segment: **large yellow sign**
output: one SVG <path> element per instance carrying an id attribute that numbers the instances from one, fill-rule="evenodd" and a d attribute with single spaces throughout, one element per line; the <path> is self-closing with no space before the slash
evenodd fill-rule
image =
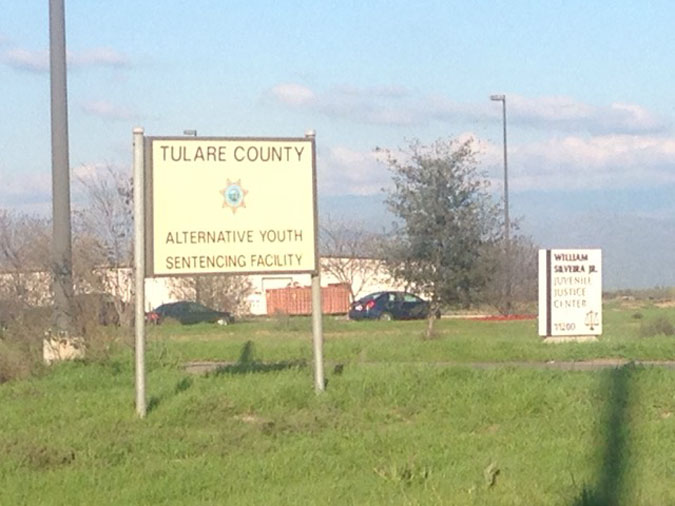
<path id="1" fill-rule="evenodd" d="M 213 138 L 152 138 L 147 138 L 146 186 L 149 214 L 146 224 L 146 238 L 152 242 L 146 247 L 148 275 L 157 276 L 216 273 L 313 272 L 317 271 L 314 141 L 310 138 L 285 139 Z"/>

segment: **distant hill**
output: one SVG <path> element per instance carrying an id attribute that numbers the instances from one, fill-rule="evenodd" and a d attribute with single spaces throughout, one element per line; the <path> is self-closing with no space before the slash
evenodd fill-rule
<path id="1" fill-rule="evenodd" d="M 546 248 L 584 247 L 593 248 L 601 248 L 603 252 L 604 288 L 610 290 L 624 288 L 649 288 L 657 286 L 675 286 L 675 221 L 616 214 L 585 213 L 558 219 L 546 218 L 536 220 L 529 218 L 523 222 L 523 231 L 532 237 L 539 246 Z"/>
<path id="2" fill-rule="evenodd" d="M 549 206 L 545 198 L 538 200 L 528 198 L 528 204 L 517 207 L 511 215 L 519 217 L 520 233 L 530 236 L 541 248 L 601 248 L 603 252 L 603 286 L 605 290 L 649 288 L 659 286 L 675 286 L 675 220 L 659 219 L 618 212 L 594 212 L 584 208 L 582 200 L 570 206 L 575 211 L 571 212 L 561 205 Z M 382 232 L 390 229 L 394 218 L 386 209 L 381 195 L 367 196 L 348 195 L 323 197 L 318 201 L 321 219 L 328 217 L 334 221 L 343 221 L 373 232 Z"/>

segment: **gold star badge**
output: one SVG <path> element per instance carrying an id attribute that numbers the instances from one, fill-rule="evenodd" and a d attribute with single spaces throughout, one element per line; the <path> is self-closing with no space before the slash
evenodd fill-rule
<path id="1" fill-rule="evenodd" d="M 224 198 L 223 207 L 231 207 L 233 214 L 236 213 L 237 209 L 246 207 L 244 199 L 248 192 L 248 191 L 242 188 L 240 180 L 233 182 L 228 179 L 226 188 L 220 191 L 221 194 Z"/>

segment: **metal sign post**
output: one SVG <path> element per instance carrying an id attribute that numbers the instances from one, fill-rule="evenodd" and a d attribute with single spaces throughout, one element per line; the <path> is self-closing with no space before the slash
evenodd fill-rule
<path id="1" fill-rule="evenodd" d="M 324 391 L 325 387 L 323 360 L 323 344 L 322 321 L 322 303 L 320 281 L 320 273 L 312 274 L 312 323 L 314 366 L 315 389 L 317 393 Z"/>
<path id="2" fill-rule="evenodd" d="M 144 418 L 146 414 L 145 367 L 145 327 L 144 298 L 145 261 L 144 246 L 145 242 L 144 229 L 144 129 L 136 127 L 133 131 L 133 179 L 134 215 L 134 234 L 135 290 L 135 375 L 136 397 L 136 410 L 139 417 Z"/>
<path id="3" fill-rule="evenodd" d="M 325 391 L 323 353 L 322 308 L 322 302 L 320 280 L 320 262 L 317 261 L 316 272 L 311 275 L 312 299 L 312 323 L 314 366 L 315 390 L 317 393 Z M 318 250 L 318 205 L 314 205 L 314 210 L 315 214 L 314 219 L 314 224 L 315 250 Z M 316 168 L 315 151 L 315 131 L 311 130 L 306 133 L 306 137 L 312 141 L 313 165 Z M 316 176 L 313 179 L 313 190 L 316 203 Z M 318 259 L 318 251 L 316 251 L 316 255 Z"/>

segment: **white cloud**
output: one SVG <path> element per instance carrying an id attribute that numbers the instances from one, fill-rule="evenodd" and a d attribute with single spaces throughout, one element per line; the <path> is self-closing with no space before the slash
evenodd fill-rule
<path id="1" fill-rule="evenodd" d="M 290 108 L 313 112 L 333 118 L 351 121 L 356 123 L 395 126 L 422 126 L 434 122 L 455 124 L 492 121 L 501 116 L 501 110 L 487 100 L 477 103 L 460 103 L 442 95 L 420 95 L 401 87 L 385 87 L 359 88 L 351 86 L 336 87 L 323 92 L 317 92 L 304 85 L 287 83 L 272 88 L 271 96 L 277 102 Z M 595 135 L 620 134 L 650 134 L 666 132 L 670 127 L 670 122 L 639 105 L 626 103 L 614 103 L 607 106 L 596 106 L 563 96 L 553 96 L 532 98 L 509 94 L 507 98 L 507 120 L 510 126 L 533 128 L 539 131 L 564 132 L 583 132 Z"/>
<path id="2" fill-rule="evenodd" d="M 34 51 L 18 48 L 6 50 L 2 55 L 1 61 L 7 65 L 16 69 L 21 70 L 41 73 L 49 71 L 49 54 L 47 50 L 39 51 Z"/>
<path id="3" fill-rule="evenodd" d="M 675 184 L 675 137 L 611 135 L 590 137 L 572 136 L 559 137 L 508 147 L 509 183 L 511 191 L 538 190 L 542 191 L 600 189 L 609 191 L 628 188 L 648 188 Z M 317 162 L 319 192 L 324 195 L 368 195 L 379 194 L 391 184 L 391 175 L 380 153 L 353 149 L 345 145 L 319 147 Z M 48 208 L 51 204 L 51 178 L 49 173 L 1 175 L 4 184 L 0 191 L 0 206 L 19 208 L 41 203 Z M 502 143 L 492 143 L 480 138 L 475 138 L 480 152 L 479 161 L 497 191 L 501 188 L 503 175 Z M 107 163 L 82 165 L 73 169 L 73 197 L 77 199 L 78 187 L 75 180 L 95 177 L 101 170 L 107 170 Z M 457 136 L 460 140 L 473 136 L 470 132 Z"/>
<path id="4" fill-rule="evenodd" d="M 0 209 L 10 209 L 20 212 L 45 216 L 50 216 L 52 211 L 52 180 L 51 171 L 41 172 L 12 173 L 5 167 L 0 167 L 0 180 L 4 181 L 0 189 Z M 75 209 L 86 201 L 86 188 L 82 185 L 88 181 L 105 179 L 112 172 L 126 177 L 130 176 L 131 168 L 108 163 L 88 163 L 71 168 L 70 179 L 71 209 Z"/>
<path id="5" fill-rule="evenodd" d="M 52 188 L 51 173 L 40 173 L 8 174 L 0 173 L 0 179 L 4 182 L 0 189 L 0 208 L 10 209 L 31 214 L 45 215 L 51 211 L 52 200 L 51 197 Z M 6 172 L 3 168 L 2 172 Z"/>
<path id="6" fill-rule="evenodd" d="M 105 119 L 116 120 L 127 120 L 135 118 L 136 114 L 128 108 L 122 107 L 105 100 L 99 101 L 90 101 L 82 103 L 82 110 L 87 114 Z"/>
<path id="7" fill-rule="evenodd" d="M 129 60 L 124 54 L 109 48 L 94 48 L 89 50 L 78 52 L 67 51 L 67 63 L 71 68 L 76 69 L 90 67 L 110 67 L 117 68 L 130 66 Z M 18 70 L 40 73 L 45 73 L 49 72 L 49 50 L 30 50 L 22 48 L 11 48 L 4 51 L 0 56 L 0 62 Z"/>
<path id="8" fill-rule="evenodd" d="M 507 97 L 508 120 L 518 125 L 549 129 L 568 132 L 583 131 L 596 135 L 615 134 L 648 134 L 662 132 L 668 129 L 669 123 L 663 118 L 636 104 L 614 103 L 608 106 L 595 106 L 577 101 L 568 97 L 557 96 L 551 97 L 529 98 L 514 95 Z"/>
<path id="9" fill-rule="evenodd" d="M 97 66 L 102 67 L 126 67 L 130 65 L 129 59 L 123 54 L 110 48 L 103 47 L 90 49 L 85 51 L 68 53 L 68 63 L 76 68 Z"/>
<path id="10" fill-rule="evenodd" d="M 508 152 L 509 184 L 511 191 L 538 190 L 612 190 L 628 188 L 647 188 L 675 184 L 675 137 L 612 135 L 589 137 L 571 136 L 550 138 L 546 140 L 511 146 Z M 390 185 L 391 175 L 384 163 L 380 162 L 383 156 L 369 151 L 357 151 L 344 146 L 321 149 L 318 156 L 318 179 L 320 192 L 331 195 L 350 194 L 366 195 L 376 194 Z M 491 143 L 470 133 L 463 133 L 458 136 L 459 141 L 473 136 L 479 152 L 479 169 L 485 172 L 493 188 L 499 191 L 503 183 L 503 153 L 501 143 Z"/>
<path id="11" fill-rule="evenodd" d="M 391 186 L 391 173 L 386 163 L 387 155 L 386 150 L 379 152 L 373 151 L 359 151 L 343 146 L 337 146 L 320 150 L 317 157 L 319 191 L 324 194 L 331 195 L 351 194 L 356 195 L 367 195 L 378 194 Z M 501 149 L 477 137 L 472 132 L 466 132 L 457 136 L 458 142 L 463 142 L 472 138 L 479 153 L 479 162 L 483 162 L 489 156 L 492 161 L 496 162 Z M 391 154 L 399 160 L 403 160 L 409 155 L 404 151 L 391 148 Z M 486 167 L 485 163 L 481 163 L 481 168 Z"/>
<path id="12" fill-rule="evenodd" d="M 402 87 L 383 87 L 361 88 L 350 86 L 335 87 L 324 93 L 317 93 L 303 85 L 291 83 L 276 85 L 269 93 L 273 100 L 290 108 L 313 111 L 332 118 L 345 119 L 360 123 L 382 125 L 407 125 L 416 124 L 424 120 L 415 106 L 410 103 L 411 95 L 409 91 Z"/>
<path id="13" fill-rule="evenodd" d="M 26 174 L 16 175 L 13 177 L 3 177 L 2 193 L 4 196 L 17 197 L 24 195 L 29 191 L 39 194 L 46 194 L 51 192 L 51 175 L 40 173 L 30 173 Z"/>
<path id="14" fill-rule="evenodd" d="M 96 179 L 99 173 L 100 173 L 104 170 L 105 166 L 101 164 L 89 163 L 71 168 L 71 175 L 72 179 L 76 182 Z"/>
<path id="15" fill-rule="evenodd" d="M 675 183 L 675 138 L 669 135 L 671 131 L 669 121 L 639 105 L 619 102 L 604 106 L 596 106 L 563 96 L 529 98 L 507 94 L 507 117 L 509 125 L 509 183 L 512 190 L 541 189 L 616 189 Z M 336 119 L 391 126 L 428 126 L 432 122 L 453 123 L 460 127 L 466 121 L 492 122 L 501 117 L 501 109 L 488 101 L 478 104 L 459 103 L 443 96 L 419 96 L 405 89 L 398 89 L 342 87 L 319 93 L 299 84 L 294 95 L 305 99 L 279 101 L 292 108 L 312 111 Z M 389 174 L 383 166 L 377 164 L 372 154 L 354 151 L 346 147 L 331 148 L 324 153 L 324 172 L 321 180 L 322 188 L 334 194 L 345 193 L 374 194 L 389 183 Z M 476 135 L 482 163 L 495 187 L 501 186 L 503 177 L 502 144 L 481 139 Z M 534 141 L 526 131 L 529 127 L 537 133 Z"/>
<path id="16" fill-rule="evenodd" d="M 96 163 L 87 163 L 71 168 L 71 179 L 75 182 L 93 180 L 102 180 L 107 178 L 111 174 L 122 174 L 125 178 L 124 174 L 131 171 L 131 167 L 124 167 L 114 164 L 102 162 Z"/>
<path id="17" fill-rule="evenodd" d="M 289 83 L 287 84 L 280 84 L 274 87 L 270 92 L 273 97 L 281 103 L 291 106 L 306 106 L 312 104 L 315 100 L 315 94 L 308 88 L 299 84 Z"/>
<path id="18" fill-rule="evenodd" d="M 351 194 L 366 195 L 378 193 L 389 184 L 390 179 L 388 170 L 385 164 L 379 162 L 381 155 L 371 152 L 358 151 L 342 146 L 338 146 L 325 149 L 319 151 L 317 156 L 318 178 L 319 191 L 324 194 L 331 195 Z"/>
<path id="19" fill-rule="evenodd" d="M 643 188 L 675 183 L 675 138 L 670 137 L 617 135 L 588 137 L 572 136 L 548 139 L 544 141 L 516 146 L 509 150 L 509 166 L 510 182 L 514 189 L 611 189 L 637 187 Z"/>

